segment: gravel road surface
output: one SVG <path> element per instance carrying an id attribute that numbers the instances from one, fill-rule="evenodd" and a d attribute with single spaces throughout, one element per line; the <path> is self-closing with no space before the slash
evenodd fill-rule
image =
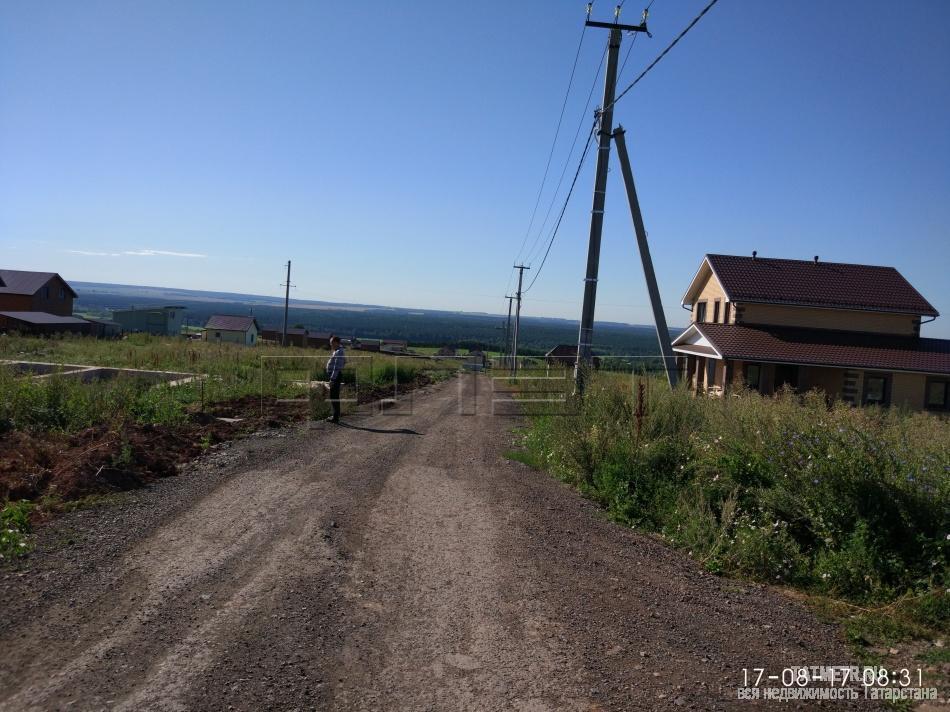
<path id="1" fill-rule="evenodd" d="M 850 662 L 835 628 L 818 622 L 803 607 L 769 589 L 717 577 L 659 542 L 608 522 L 598 509 L 550 477 L 505 458 L 518 418 L 492 415 L 490 379 L 469 375 L 424 389 L 389 412 L 352 418 L 343 426 L 320 424 L 266 433 L 215 450 L 180 475 L 126 496 L 114 505 L 72 513 L 39 530 L 36 553 L 20 571 L 0 568 L 0 710 L 579 710 L 758 709 L 765 704 L 736 700 L 745 667 L 780 673 L 783 667 Z M 776 705 L 788 709 L 815 709 L 811 702 Z M 838 701 L 827 709 L 867 708 Z"/>

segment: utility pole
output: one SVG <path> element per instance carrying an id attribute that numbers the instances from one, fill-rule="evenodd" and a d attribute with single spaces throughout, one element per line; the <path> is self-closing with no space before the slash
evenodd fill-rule
<path id="1" fill-rule="evenodd" d="M 281 344 L 284 348 L 287 344 L 288 317 L 289 305 L 289 290 L 291 286 L 290 273 L 291 275 L 291 261 L 288 260 L 287 265 L 287 273 L 286 282 L 281 286 L 285 286 L 285 304 L 282 337 Z"/>
<path id="2" fill-rule="evenodd" d="M 511 326 L 512 304 L 513 296 L 506 295 L 505 297 L 508 301 L 508 314 L 505 333 L 505 346 L 504 350 L 505 360 L 507 361 L 511 352 L 511 345 L 510 334 Z"/>
<path id="3" fill-rule="evenodd" d="M 623 31 L 638 32 L 647 32 L 645 21 L 638 25 L 622 25 L 617 22 L 619 13 L 618 5 L 613 23 L 586 21 L 586 26 L 610 29 L 602 108 L 598 112 L 599 123 L 598 132 L 598 149 L 590 227 L 588 256 L 582 313 L 578 339 L 578 347 L 575 368 L 575 380 L 577 392 L 583 393 L 585 369 L 592 363 L 593 332 L 598 275 L 612 125 L 613 108 L 616 86 L 618 58 Z"/>
<path id="4" fill-rule="evenodd" d="M 676 387 L 677 377 L 675 358 L 672 351 L 671 342 L 658 288 L 646 234 L 624 136 L 625 132 L 621 125 L 613 133 L 628 198 L 642 264 L 650 298 L 658 340 L 670 388 Z"/>
<path id="5" fill-rule="evenodd" d="M 515 323 L 513 337 L 513 345 L 511 369 L 511 374 L 514 378 L 517 374 L 518 366 L 517 361 L 520 324 L 520 316 L 522 297 L 523 271 L 531 268 L 522 264 L 523 265 L 515 265 L 514 268 L 519 270 L 518 287 L 515 298 L 516 300 L 516 308 Z"/>

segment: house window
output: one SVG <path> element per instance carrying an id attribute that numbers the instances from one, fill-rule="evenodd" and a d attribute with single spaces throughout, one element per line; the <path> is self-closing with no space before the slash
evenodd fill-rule
<path id="1" fill-rule="evenodd" d="M 215 338 L 216 338 L 220 339 L 221 335 L 221 333 L 219 332 L 215 332 Z"/>
<path id="2" fill-rule="evenodd" d="M 44 294 L 44 299 L 49 300 L 50 298 L 50 290 L 49 285 L 45 286 L 43 290 Z"/>
<path id="3" fill-rule="evenodd" d="M 865 374 L 864 383 L 864 388 L 863 403 L 867 405 L 880 405 L 885 406 L 889 404 L 890 392 L 890 380 L 888 376 L 876 374 Z"/>
<path id="4" fill-rule="evenodd" d="M 726 302 L 725 305 L 724 318 L 723 323 L 730 324 L 731 312 L 731 302 Z"/>
<path id="5" fill-rule="evenodd" d="M 759 390 L 761 378 L 761 364 L 746 364 L 744 372 L 745 382 L 747 387 L 753 390 Z"/>
<path id="6" fill-rule="evenodd" d="M 925 407 L 930 410 L 950 410 L 950 381 L 938 379 L 928 379 L 926 383 L 925 398 Z"/>
<path id="7" fill-rule="evenodd" d="M 714 301 L 713 316 L 712 323 L 719 323 L 721 303 L 718 299 Z"/>
<path id="8" fill-rule="evenodd" d="M 699 301 L 696 306 L 696 314 L 695 321 L 698 323 L 703 323 L 706 321 L 706 317 L 707 301 Z"/>
<path id="9" fill-rule="evenodd" d="M 61 287 L 59 290 L 59 298 L 61 301 L 65 300 L 66 296 L 66 292 L 65 288 Z"/>

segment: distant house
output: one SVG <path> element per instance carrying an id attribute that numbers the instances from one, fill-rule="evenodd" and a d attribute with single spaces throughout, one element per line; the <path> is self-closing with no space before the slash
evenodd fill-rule
<path id="1" fill-rule="evenodd" d="M 287 346 L 305 347 L 308 333 L 307 329 L 303 328 L 287 328 Z M 260 335 L 260 339 L 276 343 L 281 345 L 283 338 L 283 330 L 281 326 L 266 325 L 261 328 Z"/>
<path id="2" fill-rule="evenodd" d="M 786 386 L 799 391 L 820 389 L 830 397 L 852 404 L 902 405 L 919 410 L 950 411 L 950 340 L 920 338 L 921 318 L 935 319 L 939 312 L 893 267 L 763 258 L 753 256 L 706 255 L 681 302 L 691 310 L 691 325 L 673 341 L 673 351 L 679 353 L 682 377 L 696 392 L 719 394 L 739 384 L 768 395 Z"/>
<path id="3" fill-rule="evenodd" d="M 311 348 L 324 349 L 329 349 L 330 345 L 330 337 L 333 335 L 328 332 L 308 332 L 307 337 L 307 346 Z"/>
<path id="4" fill-rule="evenodd" d="M 256 344 L 259 337 L 260 330 L 255 318 L 251 316 L 212 315 L 203 329 L 203 341 L 235 343 L 249 346 Z"/>
<path id="5" fill-rule="evenodd" d="M 117 322 L 107 319 L 88 317 L 83 317 L 90 325 L 90 329 L 89 333 L 97 338 L 117 338 L 121 336 L 123 332 L 122 326 Z"/>
<path id="6" fill-rule="evenodd" d="M 545 355 L 545 360 L 548 365 L 574 366 L 576 361 L 577 353 L 578 348 L 576 344 L 559 344 L 548 351 Z"/>
<path id="7" fill-rule="evenodd" d="M 126 331 L 132 333 L 147 333 L 155 335 L 180 335 L 183 326 L 185 306 L 163 306 L 157 307 L 132 308 L 121 310 L 112 310 L 112 319 Z"/>
<path id="8" fill-rule="evenodd" d="M 457 352 L 457 348 L 450 346 L 443 346 L 437 351 L 436 355 L 446 357 L 452 357 L 456 356 Z"/>
<path id="9" fill-rule="evenodd" d="M 61 316 L 44 312 L 28 311 L 1 311 L 0 316 L 0 331 L 15 331 L 23 334 L 44 335 L 59 333 L 67 333 L 86 334 L 90 333 L 91 327 L 90 323 L 83 319 L 71 316 Z"/>
<path id="10" fill-rule="evenodd" d="M 380 342 L 380 346 L 379 350 L 383 352 L 396 353 L 403 353 L 407 351 L 408 347 L 408 342 L 404 340 L 388 339 L 382 339 Z"/>
<path id="11" fill-rule="evenodd" d="M 566 367 L 574 368 L 577 358 L 577 352 L 578 348 L 576 344 L 561 344 L 554 347 L 545 354 L 545 361 L 547 365 L 556 365 Z M 596 354 L 592 356 L 592 364 L 595 369 L 599 369 L 601 362 L 601 356 Z"/>
<path id="12" fill-rule="evenodd" d="M 382 342 L 378 339 L 356 338 L 353 343 L 353 348 L 366 351 L 378 352 Z"/>
<path id="13" fill-rule="evenodd" d="M 331 334 L 327 332 L 317 332 L 302 328 L 287 328 L 287 345 L 301 347 L 323 349 L 329 348 L 329 341 Z M 283 330 L 281 326 L 268 325 L 261 328 L 260 338 L 281 345 L 283 338 Z"/>
<path id="14" fill-rule="evenodd" d="M 0 311 L 11 312 L 38 312 L 67 317 L 73 316 L 73 300 L 78 297 L 74 290 L 56 273 L 0 269 Z"/>

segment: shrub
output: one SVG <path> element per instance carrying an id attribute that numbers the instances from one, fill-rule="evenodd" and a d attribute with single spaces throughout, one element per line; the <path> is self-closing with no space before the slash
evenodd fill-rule
<path id="1" fill-rule="evenodd" d="M 878 408 L 855 409 L 839 403 L 829 406 L 820 392 L 797 395 L 787 390 L 772 398 L 742 391 L 725 398 L 696 398 L 681 388 L 672 391 L 659 381 L 647 381 L 645 410 L 638 429 L 631 378 L 602 373 L 594 375 L 575 415 L 534 417 L 523 441 L 532 459 L 578 486 L 619 521 L 657 532 L 703 561 L 707 568 L 774 582 L 778 580 L 854 601 L 893 600 L 911 590 L 918 596 L 950 584 L 950 422 L 925 414 Z M 946 595 L 933 604 L 936 619 L 946 614 Z"/>

